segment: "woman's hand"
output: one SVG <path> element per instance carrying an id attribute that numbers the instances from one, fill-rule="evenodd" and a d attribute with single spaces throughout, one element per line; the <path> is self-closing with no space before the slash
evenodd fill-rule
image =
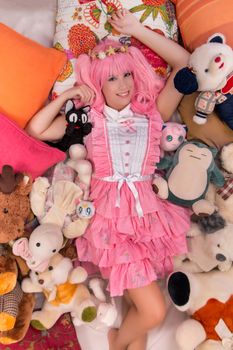
<path id="1" fill-rule="evenodd" d="M 86 85 L 82 85 L 78 86 L 75 86 L 67 90 L 63 93 L 64 95 L 65 100 L 71 99 L 78 100 L 76 101 L 83 105 L 89 105 L 93 102 L 95 95 L 94 91 Z"/>
<path id="2" fill-rule="evenodd" d="M 114 13 L 108 21 L 114 28 L 114 29 L 123 34 L 129 35 L 133 35 L 140 29 L 142 25 L 133 14 L 129 11 L 125 9 L 121 10 L 119 10 Z"/>

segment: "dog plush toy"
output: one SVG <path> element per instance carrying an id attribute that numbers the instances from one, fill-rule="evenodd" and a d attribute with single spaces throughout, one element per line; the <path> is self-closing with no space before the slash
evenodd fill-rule
<path id="1" fill-rule="evenodd" d="M 233 130 L 233 98 L 232 94 L 233 82 L 233 53 L 232 48 L 225 43 L 225 37 L 221 34 L 215 34 L 208 39 L 207 43 L 202 45 L 194 50 L 189 59 L 189 66 L 180 70 L 176 75 L 174 79 L 175 86 L 178 91 L 184 94 L 190 94 L 196 91 L 201 91 L 195 102 L 196 113 L 193 119 L 197 124 L 204 124 L 208 115 L 215 109 L 222 120 Z"/>
<path id="2" fill-rule="evenodd" d="M 182 312 L 186 312 L 190 317 L 178 326 L 176 333 L 176 340 L 180 350 L 231 350 L 233 347 L 233 287 L 233 266 L 231 269 L 224 272 L 216 270 L 204 273 L 189 273 L 182 271 L 173 272 L 168 279 L 168 292 L 176 308 Z"/>
<path id="3" fill-rule="evenodd" d="M 40 273 L 33 271 L 30 272 L 30 277 L 23 279 L 22 284 L 22 290 L 27 293 L 43 292 L 46 298 L 46 300 L 41 311 L 33 312 L 31 323 L 34 328 L 41 330 L 51 328 L 62 314 L 66 312 L 74 312 L 76 316 L 80 318 L 81 321 L 90 322 L 94 320 L 96 316 L 96 307 L 94 303 L 91 299 L 90 293 L 87 287 L 83 283 L 87 277 L 86 271 L 81 267 L 73 268 L 71 260 L 58 253 L 51 258 L 48 268 L 44 272 Z"/>
<path id="4" fill-rule="evenodd" d="M 224 183 L 224 178 L 222 174 L 215 163 L 214 157 L 217 151 L 199 142 L 193 141 L 189 142 L 185 142 L 179 147 L 174 156 L 167 156 L 160 161 L 157 168 L 166 170 L 166 180 L 161 177 L 155 177 L 152 183 L 155 192 L 163 199 L 167 199 L 176 204 L 179 205 L 192 208 L 195 214 L 198 215 L 202 214 L 209 215 L 213 213 L 216 209 L 214 205 L 205 199 L 205 195 L 210 181 L 214 182 L 218 186 L 222 186 Z"/>

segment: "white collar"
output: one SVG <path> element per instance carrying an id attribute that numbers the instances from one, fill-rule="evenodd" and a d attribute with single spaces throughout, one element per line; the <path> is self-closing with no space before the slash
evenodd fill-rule
<path id="1" fill-rule="evenodd" d="M 131 110 L 131 106 L 129 103 L 123 110 L 119 111 L 116 110 L 106 105 L 104 107 L 103 113 L 106 118 L 108 121 L 121 122 L 131 119 L 134 115 L 133 111 Z"/>

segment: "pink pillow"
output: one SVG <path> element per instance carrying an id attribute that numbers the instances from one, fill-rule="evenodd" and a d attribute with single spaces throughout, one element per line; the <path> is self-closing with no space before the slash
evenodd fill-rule
<path id="1" fill-rule="evenodd" d="M 29 172 L 33 178 L 35 178 L 41 175 L 50 167 L 66 158 L 66 154 L 55 148 L 53 148 L 42 142 L 30 136 L 15 123 L 0 113 L 0 170 L 3 165 L 7 164 L 12 166 L 16 172 Z"/>

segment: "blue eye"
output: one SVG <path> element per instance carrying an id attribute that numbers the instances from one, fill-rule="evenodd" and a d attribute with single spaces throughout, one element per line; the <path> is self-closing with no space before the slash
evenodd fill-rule
<path id="1" fill-rule="evenodd" d="M 171 135 L 168 135 L 166 138 L 167 141 L 170 142 L 174 139 L 173 138 Z"/>
<path id="2" fill-rule="evenodd" d="M 81 214 L 83 209 L 81 206 L 78 208 L 79 213 Z"/>
<path id="3" fill-rule="evenodd" d="M 91 209 L 89 207 L 86 209 L 86 212 L 89 216 L 91 213 Z"/>
<path id="4" fill-rule="evenodd" d="M 185 139 L 184 138 L 183 136 L 179 136 L 178 139 L 179 142 L 181 142 Z"/>

